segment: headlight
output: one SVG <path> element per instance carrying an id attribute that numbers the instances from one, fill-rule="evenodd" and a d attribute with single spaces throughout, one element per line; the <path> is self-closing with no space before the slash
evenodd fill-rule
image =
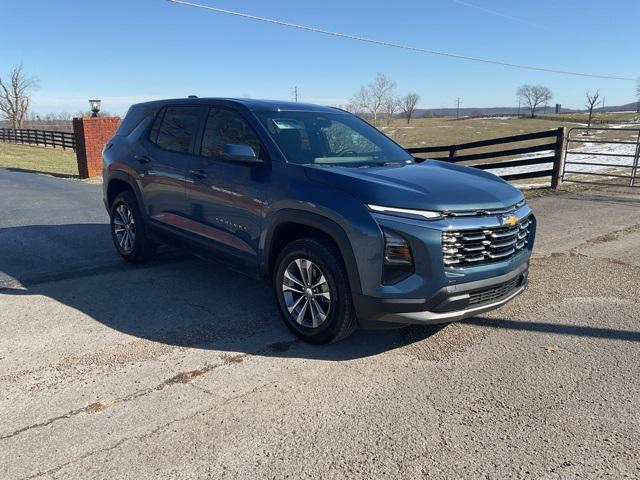
<path id="1" fill-rule="evenodd" d="M 442 218 L 442 212 L 423 210 L 403 209 L 405 208 L 388 207 L 369 204 L 367 206 L 369 210 L 374 212 L 398 216 L 408 218 L 434 220 Z"/>

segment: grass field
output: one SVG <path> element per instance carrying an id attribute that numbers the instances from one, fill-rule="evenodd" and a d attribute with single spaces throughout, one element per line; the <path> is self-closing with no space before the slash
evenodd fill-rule
<path id="1" fill-rule="evenodd" d="M 0 168 L 9 168 L 58 176 L 74 177 L 78 176 L 78 172 L 75 153 L 70 150 L 66 150 L 5 143 L 0 143 Z"/>
<path id="2" fill-rule="evenodd" d="M 560 127 L 581 127 L 586 126 L 586 118 L 578 117 L 574 115 L 560 115 L 552 119 L 509 118 L 497 117 L 469 118 L 457 120 L 453 118 L 421 118 L 413 120 L 408 126 L 405 120 L 397 119 L 388 125 L 384 124 L 380 127 L 384 132 L 399 143 L 406 147 L 434 146 L 458 144 L 474 141 L 553 129 Z M 625 114 L 624 119 L 629 121 L 629 125 L 635 125 L 635 128 L 640 128 L 640 114 Z M 617 138 L 628 137 L 621 132 L 612 132 L 609 136 Z M 594 127 L 606 127 L 607 125 L 598 124 Z"/>

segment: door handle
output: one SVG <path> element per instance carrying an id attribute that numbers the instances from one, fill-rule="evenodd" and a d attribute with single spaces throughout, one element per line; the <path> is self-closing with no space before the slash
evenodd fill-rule
<path id="1" fill-rule="evenodd" d="M 190 170 L 189 174 L 190 173 L 193 176 L 199 179 L 204 179 L 208 177 L 208 174 L 203 170 L 199 170 L 201 169 L 197 170 Z"/>
<path id="2" fill-rule="evenodd" d="M 151 161 L 151 157 L 145 154 L 136 154 L 135 156 L 134 154 L 134 159 L 141 163 L 148 163 Z"/>

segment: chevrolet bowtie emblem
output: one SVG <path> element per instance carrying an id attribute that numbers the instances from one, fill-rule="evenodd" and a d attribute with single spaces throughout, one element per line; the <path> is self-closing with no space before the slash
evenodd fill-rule
<path id="1" fill-rule="evenodd" d="M 514 215 L 504 215 L 506 216 L 502 216 L 502 225 L 509 226 L 514 226 L 518 224 L 518 217 Z"/>

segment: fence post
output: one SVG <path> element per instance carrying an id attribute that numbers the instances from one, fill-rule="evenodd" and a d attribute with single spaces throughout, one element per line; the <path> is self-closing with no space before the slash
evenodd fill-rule
<path id="1" fill-rule="evenodd" d="M 557 129 L 557 137 L 555 151 L 555 156 L 551 181 L 551 188 L 556 189 L 560 187 L 562 180 L 562 175 L 564 167 L 566 144 L 566 139 L 567 131 L 566 127 L 561 127 Z"/>
<path id="2" fill-rule="evenodd" d="M 451 145 L 449 152 L 449 161 L 453 161 L 456 155 L 457 146 L 455 145 Z"/>

